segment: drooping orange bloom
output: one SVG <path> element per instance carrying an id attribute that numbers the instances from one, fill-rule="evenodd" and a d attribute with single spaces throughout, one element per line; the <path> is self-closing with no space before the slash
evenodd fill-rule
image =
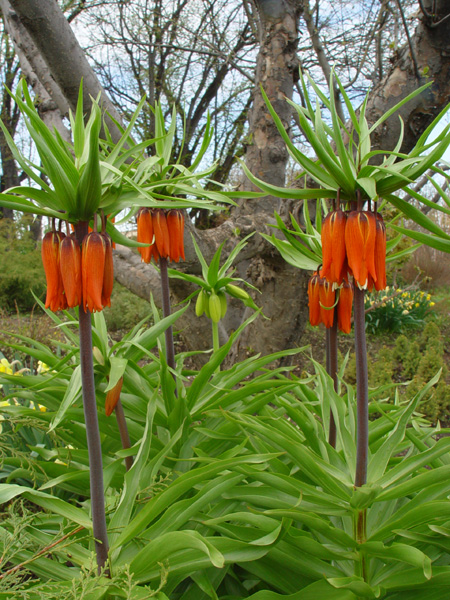
<path id="1" fill-rule="evenodd" d="M 324 277 L 320 277 L 319 282 L 319 292 L 320 312 L 321 320 L 327 329 L 333 326 L 334 318 L 335 291 L 333 288 L 333 284 Z"/>
<path id="2" fill-rule="evenodd" d="M 165 211 L 162 209 L 155 209 L 152 211 L 153 223 L 153 228 L 155 239 L 155 243 L 159 256 L 165 258 L 169 258 L 170 254 L 170 244 L 169 233 Z"/>
<path id="3" fill-rule="evenodd" d="M 166 219 L 169 234 L 170 252 L 170 259 L 178 263 L 180 259 L 185 259 L 184 250 L 184 214 L 179 210 L 173 209 L 168 211 Z"/>
<path id="4" fill-rule="evenodd" d="M 141 247 L 138 249 L 143 262 L 149 263 L 152 257 L 157 263 L 160 256 L 177 262 L 181 259 L 185 260 L 183 234 L 184 236 L 184 217 L 181 210 L 172 209 L 167 212 L 162 209 L 153 209 L 143 208 L 138 212 L 137 219 L 137 241 L 150 245 L 146 247 Z"/>
<path id="5" fill-rule="evenodd" d="M 113 388 L 107 392 L 105 403 L 105 412 L 106 416 L 110 416 L 115 408 L 120 398 L 120 394 L 122 389 L 123 383 L 123 377 L 121 377 Z"/>
<path id="6" fill-rule="evenodd" d="M 82 303 L 82 287 L 81 264 L 81 250 L 74 233 L 63 239 L 60 246 L 60 267 L 62 279 L 67 305 L 69 308 L 77 306 Z"/>
<path id="7" fill-rule="evenodd" d="M 67 308 L 66 296 L 65 298 L 60 266 L 60 245 L 65 236 L 62 232 L 50 231 L 45 234 L 42 244 L 41 252 L 43 264 L 46 276 L 47 288 L 45 307 L 55 311 Z"/>
<path id="8" fill-rule="evenodd" d="M 383 220 L 380 214 L 376 213 L 376 227 L 375 248 L 374 252 L 375 258 L 375 269 L 377 278 L 374 284 L 377 291 L 385 290 L 386 286 L 386 228 Z"/>
<path id="9" fill-rule="evenodd" d="M 318 326 L 321 322 L 320 304 L 319 297 L 319 285 L 320 277 L 316 271 L 310 279 L 308 284 L 309 314 L 309 318 L 311 326 Z"/>
<path id="10" fill-rule="evenodd" d="M 324 220 L 321 231 L 323 264 L 322 270 L 323 276 L 333 283 L 341 284 L 346 273 L 346 261 L 345 230 L 347 219 L 346 213 L 339 209 L 328 214 Z"/>
<path id="11" fill-rule="evenodd" d="M 354 279 L 362 290 L 368 287 L 369 279 L 370 276 L 376 284 L 377 278 L 375 267 L 375 252 L 376 220 L 374 214 L 367 211 L 353 211 L 348 214 L 347 223 L 345 229 L 345 244 L 347 255 L 348 264 L 353 273 Z"/>
<path id="12" fill-rule="evenodd" d="M 339 292 L 339 298 L 337 307 L 338 319 L 338 329 L 344 333 L 351 333 L 351 321 L 353 298 L 353 287 L 348 281 L 344 281 Z"/>
<path id="13" fill-rule="evenodd" d="M 102 294 L 102 303 L 103 307 L 107 306 L 111 306 L 111 300 L 110 300 L 113 287 L 114 279 L 113 257 L 112 248 L 113 247 L 111 239 L 109 235 L 105 233 L 101 233 L 102 236 L 105 242 L 105 261 L 103 281 Z"/>
<path id="14" fill-rule="evenodd" d="M 152 253 L 152 248 L 154 240 L 153 225 L 151 211 L 147 208 L 141 208 L 137 215 L 137 241 L 143 243 L 150 244 L 150 246 L 138 247 L 138 250 L 141 256 L 142 262 L 148 263 L 151 261 Z"/>
<path id="15" fill-rule="evenodd" d="M 106 249 L 106 244 L 103 236 L 97 232 L 91 232 L 86 235 L 82 243 L 82 276 L 83 298 L 82 308 L 86 311 L 94 312 L 103 310 L 102 296 L 104 280 Z"/>

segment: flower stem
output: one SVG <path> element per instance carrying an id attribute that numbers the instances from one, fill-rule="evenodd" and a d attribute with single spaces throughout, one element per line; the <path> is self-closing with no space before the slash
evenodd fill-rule
<path id="1" fill-rule="evenodd" d="M 337 382 L 338 361 L 337 352 L 338 348 L 337 323 L 337 311 L 335 307 L 333 326 L 326 329 L 326 366 L 327 372 L 333 380 L 335 392 L 337 390 Z M 337 431 L 333 413 L 330 407 L 329 439 L 329 443 L 334 449 L 336 446 L 336 441 Z"/>
<path id="2" fill-rule="evenodd" d="M 160 257 L 159 260 L 161 283 L 163 316 L 166 317 L 171 314 L 170 293 L 168 271 L 168 263 L 167 258 Z M 168 366 L 174 371 L 175 369 L 175 356 L 173 336 L 173 329 L 171 325 L 165 331 L 166 353 L 166 358 Z"/>
<path id="3" fill-rule="evenodd" d="M 213 347 L 213 351 L 216 352 L 220 349 L 219 334 L 219 332 L 218 323 L 211 321 L 212 323 L 212 331 Z"/>
<path id="4" fill-rule="evenodd" d="M 79 316 L 80 355 L 83 401 L 89 461 L 90 479 L 91 507 L 97 564 L 99 574 L 103 569 L 109 574 L 107 567 L 109 545 L 107 535 L 103 481 L 103 473 L 101 445 L 96 402 L 93 363 L 92 335 L 91 316 L 90 312 L 80 307 Z M 79 222 L 75 228 L 77 240 L 80 244 L 88 231 L 88 222 Z"/>
<path id="5" fill-rule="evenodd" d="M 366 521 L 367 513 L 367 509 L 364 509 L 356 512 L 354 516 L 354 537 L 358 544 L 364 544 L 367 540 L 367 525 Z M 367 582 L 368 578 L 367 567 L 367 557 L 364 551 L 360 551 L 359 562 L 355 562 L 355 574 Z"/>
<path id="6" fill-rule="evenodd" d="M 354 318 L 355 340 L 356 370 L 357 392 L 357 431 L 356 442 L 357 448 L 355 482 L 355 486 L 359 487 L 365 484 L 367 480 L 368 438 L 368 379 L 367 356 L 365 325 L 364 296 L 365 292 L 356 285 L 354 295 Z"/>
<path id="7" fill-rule="evenodd" d="M 122 445 L 123 449 L 129 449 L 131 445 L 128 429 L 124 413 L 122 404 L 119 398 L 115 408 L 115 413 L 117 422 Z M 129 471 L 133 464 L 133 457 L 128 455 L 125 459 L 126 470 Z"/>

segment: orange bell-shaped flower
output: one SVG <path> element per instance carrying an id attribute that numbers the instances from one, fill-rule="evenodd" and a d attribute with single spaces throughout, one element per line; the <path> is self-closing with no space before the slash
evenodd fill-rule
<path id="1" fill-rule="evenodd" d="M 165 211 L 162 209 L 154 209 L 152 212 L 153 228 L 155 239 L 155 243 L 158 255 L 164 258 L 169 258 L 170 254 L 170 242 L 169 233 Z"/>
<path id="2" fill-rule="evenodd" d="M 308 283 L 308 292 L 309 318 L 311 326 L 318 326 L 321 322 L 320 304 L 319 297 L 319 285 L 320 277 L 316 271 L 310 279 Z"/>
<path id="3" fill-rule="evenodd" d="M 319 294 L 320 310 L 321 320 L 327 329 L 333 326 L 334 319 L 335 291 L 333 288 L 333 284 L 324 277 L 320 277 L 319 282 Z"/>
<path id="4" fill-rule="evenodd" d="M 86 235 L 82 243 L 82 267 L 83 309 L 92 312 L 100 311 L 103 309 L 102 298 L 105 266 L 106 248 L 106 244 L 103 236 L 97 232 L 91 232 Z"/>
<path id="5" fill-rule="evenodd" d="M 345 231 L 345 242 L 348 264 L 353 273 L 353 277 L 361 289 L 367 288 L 370 275 L 375 283 L 378 278 L 375 269 L 375 252 L 376 220 L 374 214 L 366 211 L 352 211 L 348 216 Z"/>
<path id="6" fill-rule="evenodd" d="M 138 247 L 138 252 L 140 253 L 142 262 L 149 263 L 152 257 L 152 252 L 154 240 L 153 223 L 151 211 L 147 208 L 141 208 L 137 215 L 137 241 L 143 243 L 150 244 L 150 246 Z"/>
<path id="7" fill-rule="evenodd" d="M 169 235 L 170 259 L 177 262 L 181 259 L 185 260 L 184 249 L 184 214 L 179 210 L 173 209 L 168 211 L 166 218 Z"/>
<path id="8" fill-rule="evenodd" d="M 337 306 L 338 322 L 338 327 L 340 331 L 347 334 L 351 332 L 351 321 L 353 298 L 353 287 L 348 281 L 344 281 L 339 291 L 339 298 Z"/>
<path id="9" fill-rule="evenodd" d="M 47 284 L 47 290 L 45 306 L 54 312 L 61 309 L 65 309 L 67 306 L 60 269 L 60 245 L 65 236 L 62 232 L 50 231 L 45 234 L 42 244 L 41 251 L 42 258 Z"/>
<path id="10" fill-rule="evenodd" d="M 380 291 L 386 289 L 386 228 L 383 220 L 380 214 L 376 213 L 376 227 L 375 248 L 374 252 L 375 260 L 375 269 L 376 273 L 375 290 Z"/>
<path id="11" fill-rule="evenodd" d="M 123 377 L 121 377 L 113 388 L 107 392 L 106 396 L 105 405 L 105 412 L 106 416 L 110 416 L 115 408 L 120 398 L 120 394 L 122 389 L 123 383 Z"/>
<path id="12" fill-rule="evenodd" d="M 323 259 L 322 276 L 326 277 L 330 282 L 340 285 L 346 272 L 345 265 L 346 254 L 345 239 L 345 231 L 347 216 L 345 212 L 339 209 L 328 214 L 324 220 L 321 233 L 322 243 L 322 253 Z"/>
<path id="13" fill-rule="evenodd" d="M 107 306 L 111 306 L 111 300 L 110 300 L 113 287 L 114 279 L 113 254 L 112 251 L 112 242 L 110 236 L 105 233 L 101 233 L 102 236 L 105 242 L 105 261 L 103 282 L 102 293 L 102 301 L 103 307 Z"/>
<path id="14" fill-rule="evenodd" d="M 60 246 L 60 267 L 62 279 L 67 305 L 69 308 L 77 306 L 82 303 L 82 286 L 81 263 L 81 250 L 74 233 L 63 239 Z"/>

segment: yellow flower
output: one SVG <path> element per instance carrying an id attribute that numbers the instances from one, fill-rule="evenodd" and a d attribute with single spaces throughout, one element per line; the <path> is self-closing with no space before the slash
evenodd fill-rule
<path id="1" fill-rule="evenodd" d="M 405 315 L 409 314 L 409 311 L 406 309 L 402 311 L 402 314 Z"/>
<path id="2" fill-rule="evenodd" d="M 419 301 L 418 303 L 417 301 L 415 304 L 415 307 L 419 307 L 420 305 Z"/>
<path id="3" fill-rule="evenodd" d="M 7 374 L 12 375 L 13 373 L 11 366 L 12 366 L 6 358 L 2 358 L 0 361 L 0 373 L 4 373 Z"/>
<path id="4" fill-rule="evenodd" d="M 409 296 L 409 293 L 407 292 L 403 292 L 402 295 L 403 298 L 405 298 Z"/>
<path id="5" fill-rule="evenodd" d="M 429 301 L 431 298 L 431 294 L 428 294 L 426 299 Z"/>
<path id="6" fill-rule="evenodd" d="M 46 364 L 39 360 L 38 362 L 37 373 L 40 374 L 46 372 L 50 370 L 50 367 Z"/>
<path id="7" fill-rule="evenodd" d="M 430 302 L 429 305 L 431 307 L 433 307 L 435 304 L 435 302 Z"/>

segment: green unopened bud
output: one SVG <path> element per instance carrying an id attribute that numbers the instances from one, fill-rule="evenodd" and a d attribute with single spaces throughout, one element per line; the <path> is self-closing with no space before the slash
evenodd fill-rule
<path id="1" fill-rule="evenodd" d="M 212 292 L 209 299 L 209 311 L 213 322 L 218 323 L 221 318 L 221 303 L 219 297 L 213 292 Z"/>
<path id="2" fill-rule="evenodd" d="M 248 293 L 244 290 L 232 284 L 229 284 L 225 286 L 226 291 L 232 296 L 239 299 L 243 300 L 247 300 L 250 297 Z"/>
<path id="3" fill-rule="evenodd" d="M 221 318 L 224 318 L 226 314 L 227 310 L 227 299 L 225 294 L 223 291 L 219 291 L 217 295 L 218 295 L 220 301 L 221 307 Z"/>
<path id="4" fill-rule="evenodd" d="M 201 290 L 197 297 L 197 299 L 195 309 L 196 314 L 199 318 L 205 311 L 205 305 L 207 301 L 207 298 L 204 291 L 202 290 Z"/>
<path id="5" fill-rule="evenodd" d="M 203 292 L 204 294 L 204 311 L 207 317 L 207 318 L 211 318 L 209 303 L 209 295 L 207 292 Z"/>

